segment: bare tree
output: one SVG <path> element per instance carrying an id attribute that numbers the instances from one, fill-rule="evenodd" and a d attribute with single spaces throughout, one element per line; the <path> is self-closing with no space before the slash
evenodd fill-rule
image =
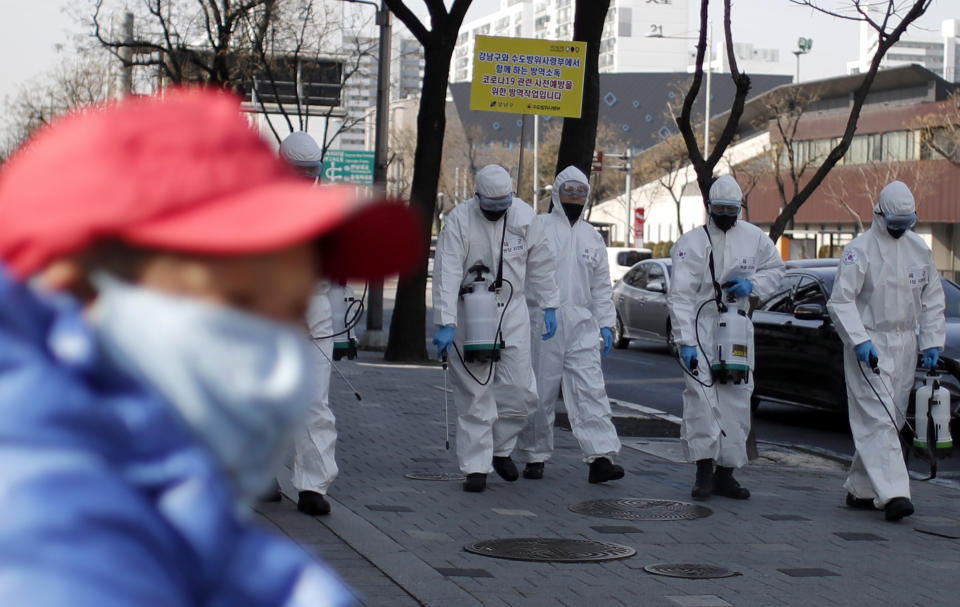
<path id="1" fill-rule="evenodd" d="M 709 154 L 706 158 L 700 148 L 691 123 L 692 109 L 700 88 L 703 77 L 703 64 L 706 50 L 709 0 L 701 0 L 700 11 L 700 27 L 693 79 L 682 103 L 681 112 L 676 121 L 688 151 L 689 157 L 696 173 L 699 188 L 706 202 L 713 177 L 713 171 L 734 138 L 743 112 L 745 101 L 751 85 L 749 77 L 739 70 L 734 52 L 731 25 L 731 0 L 723 0 L 724 12 L 723 26 L 726 51 L 730 67 L 730 75 L 736 89 L 734 100 L 726 123 Z M 710 116 L 705 116 L 706 121 L 710 121 Z"/>
<path id="2" fill-rule="evenodd" d="M 427 359 L 426 346 L 426 311 L 425 298 L 429 244 L 437 196 L 446 123 L 446 97 L 451 60 L 459 31 L 471 0 L 454 0 L 448 10 L 443 0 L 424 0 L 430 15 L 432 29 L 428 30 L 403 0 L 383 0 L 386 5 L 417 39 L 424 48 L 424 72 L 417 123 L 417 140 L 411 189 L 411 205 L 420 211 L 423 236 L 421 247 L 422 261 L 418 268 L 399 282 L 385 357 L 389 360 L 423 361 Z"/>
<path id="3" fill-rule="evenodd" d="M 878 41 L 869 68 L 852 95 L 851 109 L 843 135 L 819 165 L 814 173 L 784 207 L 770 228 L 769 236 L 775 241 L 781 236 L 799 209 L 809 198 L 836 164 L 843 158 L 853 138 L 861 110 L 872 85 L 883 58 L 889 49 L 897 42 L 908 27 L 927 11 L 932 0 L 887 0 L 883 3 L 873 2 L 869 0 L 850 0 L 850 6 L 845 10 L 829 10 L 816 0 L 790 0 L 793 4 L 810 8 L 837 18 L 865 23 L 877 33 Z M 886 5 L 877 18 L 869 9 L 878 4 Z"/>
<path id="4" fill-rule="evenodd" d="M 75 57 L 60 61 L 52 71 L 41 75 L 21 87 L 14 97 L 5 101 L 4 116 L 6 139 L 0 148 L 0 163 L 28 139 L 34 131 L 48 124 L 57 117 L 75 109 L 101 103 L 109 99 L 113 92 L 111 85 L 114 80 L 109 59 L 96 49 L 78 49 Z"/>
<path id="5" fill-rule="evenodd" d="M 587 175 L 590 175 L 593 155 L 596 143 L 599 108 L 599 70 L 598 66 L 600 43 L 610 0 L 576 0 L 573 40 L 586 42 L 586 53 L 581 118 L 564 118 L 560 145 L 558 153 L 555 174 L 572 165 L 577 167 Z"/>
<path id="6" fill-rule="evenodd" d="M 953 92 L 943 104 L 941 111 L 933 112 L 918 119 L 910 126 L 921 129 L 922 145 L 960 169 L 960 90 Z"/>

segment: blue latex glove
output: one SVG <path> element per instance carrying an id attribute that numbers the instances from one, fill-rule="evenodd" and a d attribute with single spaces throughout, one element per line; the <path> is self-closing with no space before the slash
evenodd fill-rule
<path id="1" fill-rule="evenodd" d="M 553 337 L 557 330 L 556 309 L 552 308 L 547 308 L 544 313 L 544 324 L 546 332 L 542 335 L 542 339 L 545 341 Z"/>
<path id="2" fill-rule="evenodd" d="M 681 345 L 680 350 L 680 356 L 687 368 L 693 370 L 693 366 L 697 360 L 697 348 L 693 346 Z"/>
<path id="3" fill-rule="evenodd" d="M 871 354 L 875 357 L 879 358 L 876 350 L 870 339 L 854 347 L 856 356 L 859 361 L 869 363 Z"/>
<path id="4" fill-rule="evenodd" d="M 933 347 L 922 351 L 923 360 L 922 358 L 922 367 L 931 369 L 935 367 L 939 360 L 939 348 Z"/>
<path id="5" fill-rule="evenodd" d="M 747 297 L 753 292 L 753 285 L 750 280 L 742 278 L 734 278 L 727 282 L 730 286 L 726 287 L 727 292 L 737 297 Z"/>
<path id="6" fill-rule="evenodd" d="M 438 358 L 442 356 L 445 351 L 450 347 L 454 340 L 455 330 L 453 326 L 442 326 L 437 332 L 433 338 L 432 342 L 438 349 Z"/>
<path id="7" fill-rule="evenodd" d="M 603 348 L 601 353 L 602 357 L 607 356 L 613 348 L 613 333 L 611 328 L 607 327 L 602 327 L 600 331 L 603 341 Z"/>

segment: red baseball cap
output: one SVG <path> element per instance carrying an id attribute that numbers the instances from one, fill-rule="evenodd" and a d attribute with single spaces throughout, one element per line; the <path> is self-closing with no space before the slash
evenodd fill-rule
<path id="1" fill-rule="evenodd" d="M 178 88 L 165 90 L 160 96 L 129 98 L 108 105 L 77 112 L 46 127 L 21 148 L 0 170 L 0 260 L 14 275 L 25 279 L 58 257 L 83 251 L 99 240 L 116 239 L 138 246 L 198 254 L 236 255 L 261 253 L 324 237 L 325 271 L 334 278 L 374 279 L 410 270 L 422 257 L 421 229 L 413 210 L 399 202 L 361 200 L 350 186 L 314 186 L 281 160 L 242 115 L 238 97 L 215 89 Z"/>

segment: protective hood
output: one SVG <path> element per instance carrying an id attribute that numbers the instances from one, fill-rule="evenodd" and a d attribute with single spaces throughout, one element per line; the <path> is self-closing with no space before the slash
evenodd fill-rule
<path id="1" fill-rule="evenodd" d="M 743 196 L 741 188 L 733 177 L 729 175 L 722 175 L 711 186 L 708 197 L 710 202 L 725 202 L 742 204 L 742 200 Z"/>
<path id="2" fill-rule="evenodd" d="M 281 142 L 279 150 L 281 156 L 286 160 L 295 166 L 307 168 L 318 166 L 322 161 L 322 152 L 315 140 L 308 134 L 302 131 L 298 131 L 290 134 Z"/>
<path id="3" fill-rule="evenodd" d="M 908 230 L 912 229 L 917 221 L 916 207 L 915 200 L 910 190 L 903 182 L 894 181 L 884 187 L 874 208 L 875 222 L 879 228 L 884 228 L 894 238 L 898 239 Z"/>
<path id="4" fill-rule="evenodd" d="M 556 177 L 551 194 L 552 205 L 551 206 L 551 213 L 555 213 L 567 220 L 567 216 L 564 212 L 560 199 L 560 186 L 564 183 L 570 181 L 576 181 L 587 185 L 588 189 L 586 200 L 589 200 L 590 187 L 589 180 L 583 172 L 575 166 L 569 166 L 561 171 Z M 586 203 L 582 207 L 586 209 Z M 580 216 L 582 218 L 582 209 Z"/>
<path id="5" fill-rule="evenodd" d="M 885 215 L 907 215 L 916 212 L 916 206 L 914 196 L 908 187 L 902 181 L 893 181 L 883 188 L 881 192 L 877 203 L 874 208 L 874 212 L 879 212 Z"/>
<path id="6" fill-rule="evenodd" d="M 508 172 L 501 166 L 492 164 L 483 167 L 476 173 L 475 190 L 479 196 L 492 199 L 502 198 L 512 194 L 513 190 L 512 180 Z"/>

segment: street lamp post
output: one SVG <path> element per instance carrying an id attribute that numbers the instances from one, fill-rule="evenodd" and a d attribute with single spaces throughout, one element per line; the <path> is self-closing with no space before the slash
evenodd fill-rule
<path id="1" fill-rule="evenodd" d="M 388 131 L 389 125 L 389 91 L 391 40 L 391 14 L 383 0 L 379 4 L 368 0 L 344 0 L 353 3 L 360 3 L 374 6 L 377 10 L 376 24 L 380 27 L 378 58 L 378 72 L 376 105 L 374 173 L 375 187 L 383 188 L 384 192 L 386 187 Z M 366 349 L 383 350 L 387 344 L 387 337 L 383 330 L 383 280 L 369 282 L 368 297 L 366 308 L 367 317 L 366 329 L 359 339 L 360 345 Z"/>
<path id="2" fill-rule="evenodd" d="M 708 31 L 706 49 L 706 75 L 705 98 L 704 139 L 704 156 L 709 156 L 710 126 L 711 85 L 712 63 L 712 20 L 708 20 Z M 659 31 L 645 34 L 645 37 L 656 38 L 694 40 L 699 40 L 699 37 L 683 36 L 672 36 L 664 35 Z"/>
<path id="3" fill-rule="evenodd" d="M 812 39 L 801 37 L 798 40 L 798 49 L 791 52 L 796 56 L 796 72 L 795 83 L 799 85 L 799 72 L 800 56 L 809 52 L 812 48 Z"/>

